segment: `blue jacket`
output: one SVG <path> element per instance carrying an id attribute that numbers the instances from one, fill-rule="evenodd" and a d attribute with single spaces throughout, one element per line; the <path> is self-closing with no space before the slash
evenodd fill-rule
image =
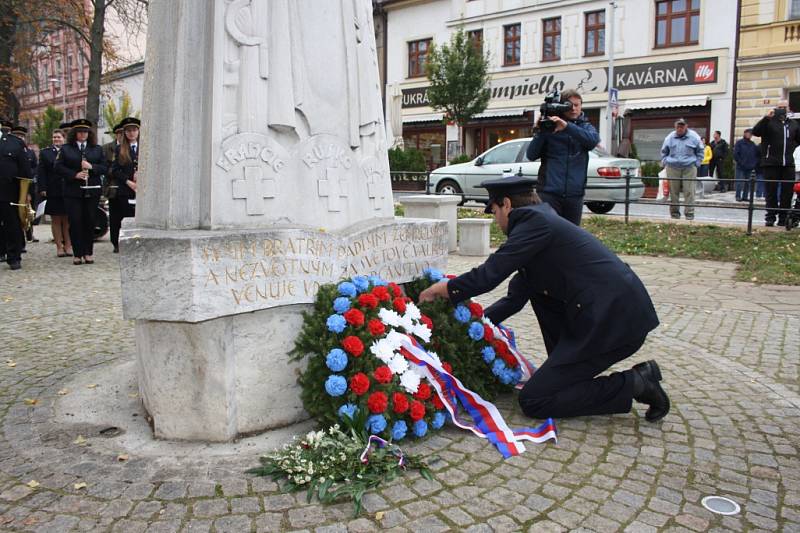
<path id="1" fill-rule="evenodd" d="M 526 155 L 529 161 L 534 161 L 541 158 L 542 162 L 537 177 L 538 181 L 537 190 L 565 197 L 580 197 L 584 195 L 589 157 L 588 152 L 594 148 L 600 141 L 598 134 L 594 127 L 582 115 L 574 121 L 567 121 L 567 127 L 559 132 L 549 132 L 541 131 L 534 136 L 527 149 Z"/>
<path id="2" fill-rule="evenodd" d="M 699 168 L 704 157 L 704 146 L 698 134 L 688 128 L 686 134 L 680 137 L 673 130 L 665 139 L 661 150 L 663 166 L 668 166 L 685 168 L 693 165 Z"/>
<path id="3" fill-rule="evenodd" d="M 735 143 L 734 148 L 734 158 L 737 167 L 743 170 L 751 170 L 755 169 L 759 162 L 760 158 L 760 148 L 753 141 L 742 138 Z"/>

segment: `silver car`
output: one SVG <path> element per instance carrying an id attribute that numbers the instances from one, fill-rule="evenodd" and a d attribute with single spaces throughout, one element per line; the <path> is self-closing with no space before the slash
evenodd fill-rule
<path id="1" fill-rule="evenodd" d="M 527 160 L 526 151 L 531 138 L 521 138 L 499 144 L 491 148 L 470 162 L 442 167 L 431 172 L 428 188 L 430 193 L 462 195 L 462 201 L 473 200 L 484 202 L 488 200 L 486 190 L 478 187 L 483 180 L 498 178 L 510 174 L 520 174 L 536 178 L 541 163 Z M 629 200 L 638 200 L 643 194 L 644 186 L 640 178 L 640 164 L 639 160 L 614 157 L 595 147 L 589 154 L 587 181 L 584 203 L 594 213 L 606 213 L 612 210 L 614 205 L 625 201 L 625 176 L 631 175 Z"/>

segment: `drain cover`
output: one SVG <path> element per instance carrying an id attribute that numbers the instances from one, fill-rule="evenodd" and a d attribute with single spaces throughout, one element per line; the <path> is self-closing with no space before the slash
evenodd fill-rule
<path id="1" fill-rule="evenodd" d="M 707 496 L 702 499 L 701 503 L 705 508 L 714 513 L 724 515 L 735 515 L 740 513 L 740 506 L 732 500 L 721 496 Z"/>

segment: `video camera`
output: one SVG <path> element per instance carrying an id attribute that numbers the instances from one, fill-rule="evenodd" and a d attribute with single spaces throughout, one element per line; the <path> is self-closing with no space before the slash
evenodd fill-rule
<path id="1" fill-rule="evenodd" d="M 562 103 L 560 92 L 557 89 L 546 95 L 544 102 L 540 106 L 540 114 L 542 118 L 539 122 L 539 127 L 544 131 L 555 131 L 556 123 L 548 117 L 556 116 L 565 120 L 566 114 L 572 110 L 572 103 Z"/>

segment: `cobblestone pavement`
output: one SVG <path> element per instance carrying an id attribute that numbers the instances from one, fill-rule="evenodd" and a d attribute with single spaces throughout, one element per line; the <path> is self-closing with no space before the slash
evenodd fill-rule
<path id="1" fill-rule="evenodd" d="M 559 444 L 529 445 L 526 454 L 504 461 L 486 442 L 451 427 L 410 448 L 416 453 L 437 453 L 435 482 L 411 474 L 364 497 L 366 513 L 355 519 L 349 504 L 326 506 L 306 503 L 305 495 L 283 495 L 271 481 L 242 474 L 256 463 L 256 453 L 140 456 L 133 452 L 121 463 L 113 435 L 106 438 L 93 425 L 55 422 L 58 402 L 73 393 L 67 387 L 81 376 L 102 376 L 90 386 L 100 402 L 125 390 L 109 391 L 102 374 L 134 359 L 133 325 L 121 318 L 118 263 L 107 242 L 99 244 L 95 266 L 72 266 L 69 259 L 57 259 L 52 244 L 31 244 L 21 272 L 12 272 L 0 265 L 0 335 L 4 340 L 0 362 L 0 529 L 18 531 L 259 531 L 302 530 L 323 532 L 389 530 L 404 531 L 656 531 L 800 531 L 800 388 L 798 381 L 800 334 L 800 289 L 732 282 L 732 264 L 656 258 L 626 258 L 649 287 L 662 322 L 639 353 L 623 367 L 653 357 L 660 362 L 674 408 L 660 424 L 646 424 L 641 408 L 630 414 L 559 420 Z M 532 312 L 526 309 L 511 321 L 524 352 L 540 362 L 543 346 Z M 729 517 L 714 516 L 700 505 L 703 495 L 724 494 L 742 505 L 742 514 Z M 511 425 L 526 424 L 512 396 L 497 403 Z M 480 258 L 452 256 L 449 271 L 458 273 L 478 263 Z M 488 304 L 504 289 L 480 299 Z"/>

